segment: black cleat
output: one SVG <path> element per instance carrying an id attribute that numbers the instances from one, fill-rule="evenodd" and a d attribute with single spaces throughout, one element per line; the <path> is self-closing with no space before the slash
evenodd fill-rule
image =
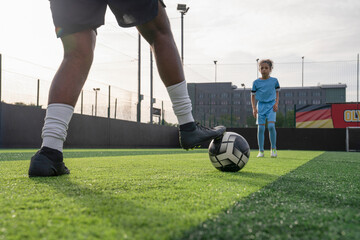
<path id="1" fill-rule="evenodd" d="M 223 126 L 217 126 L 211 129 L 200 125 L 200 123 L 197 123 L 194 122 L 186 124 L 180 126 L 179 135 L 180 144 L 182 148 L 186 150 L 191 149 L 198 147 L 200 147 L 202 143 L 218 138 L 222 136 L 226 130 L 227 129 Z M 185 127 L 183 126 L 186 125 Z"/>
<path id="2" fill-rule="evenodd" d="M 70 174 L 70 170 L 66 167 L 63 161 L 63 156 L 61 152 L 57 150 L 46 147 L 42 147 L 31 159 L 30 166 L 28 171 L 29 177 L 39 177 L 58 176 L 66 174 Z"/>

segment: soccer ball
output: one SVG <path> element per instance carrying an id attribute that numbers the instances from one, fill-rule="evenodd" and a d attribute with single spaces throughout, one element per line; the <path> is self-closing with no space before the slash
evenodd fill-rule
<path id="1" fill-rule="evenodd" d="M 245 138 L 238 134 L 233 132 L 225 132 L 222 138 L 212 140 L 209 146 L 209 157 L 212 164 L 215 168 L 221 171 L 228 172 L 236 172 L 242 169 L 247 163 L 250 156 L 250 148 L 248 143 Z"/>

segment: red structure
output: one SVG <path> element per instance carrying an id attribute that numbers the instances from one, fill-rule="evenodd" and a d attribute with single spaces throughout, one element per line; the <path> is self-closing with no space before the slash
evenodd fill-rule
<path id="1" fill-rule="evenodd" d="M 346 103 L 344 104 L 332 104 L 310 105 L 305 105 L 296 109 L 296 128 L 337 128 L 356 127 L 360 127 L 360 105 L 355 103 Z"/>

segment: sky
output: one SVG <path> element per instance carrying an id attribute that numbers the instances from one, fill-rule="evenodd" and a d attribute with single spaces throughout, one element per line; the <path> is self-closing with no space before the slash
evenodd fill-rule
<path id="1" fill-rule="evenodd" d="M 183 0 L 179 1 L 165 1 L 174 37 L 180 52 L 181 44 L 181 21 L 180 14 L 176 9 L 178 3 L 186 4 L 190 9 L 184 17 L 184 68 L 187 82 L 231 82 L 239 87 L 243 83 L 248 89 L 257 76 L 256 59 L 271 58 L 275 63 L 272 75 L 278 77 L 281 87 L 301 86 L 304 78 L 304 86 L 314 86 L 318 84 L 331 84 L 344 83 L 348 85 L 348 100 L 356 100 L 356 63 L 357 55 L 360 51 L 360 0 L 332 0 L 234 0 L 220 1 L 216 0 L 198 1 Z M 60 40 L 56 38 L 48 0 L 18 0 L 16 1 L 0 1 L 0 51 L 3 61 L 3 98 L 14 99 L 33 97 L 36 86 L 34 82 L 39 78 L 42 82 L 42 90 L 46 91 L 62 59 L 63 52 Z M 118 28 L 115 18 L 108 8 L 105 26 L 99 27 L 94 62 L 84 89 L 90 93 L 94 87 L 100 87 L 105 102 L 107 88 L 110 84 L 115 92 L 128 91 L 130 95 L 137 92 L 138 35 L 135 28 Z M 143 95 L 150 96 L 150 68 L 149 45 L 142 39 L 142 67 L 141 71 L 142 81 L 141 87 Z M 167 93 L 156 71 L 154 71 L 154 98 L 169 101 Z M 46 102 L 46 92 L 41 95 L 41 101 Z M 302 59 L 304 55 L 304 75 L 302 75 Z M 216 67 L 213 60 L 217 61 Z"/>

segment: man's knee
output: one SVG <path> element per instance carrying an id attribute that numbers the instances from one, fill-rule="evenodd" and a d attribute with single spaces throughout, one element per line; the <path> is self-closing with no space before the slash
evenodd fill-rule
<path id="1" fill-rule="evenodd" d="M 139 30 L 141 34 L 146 40 L 151 45 L 157 41 L 172 39 L 172 34 L 170 28 L 165 28 L 161 26 L 149 26 L 147 27 L 141 27 L 143 28 L 138 27 Z"/>
<path id="2" fill-rule="evenodd" d="M 89 31 L 85 31 L 68 35 L 63 37 L 62 40 L 64 48 L 64 58 L 66 59 L 77 60 L 82 61 L 86 63 L 91 63 L 93 59 L 93 55 L 95 44 L 96 36 L 93 30 L 87 30 Z"/>
<path id="3" fill-rule="evenodd" d="M 169 20 L 166 14 L 165 10 L 162 5 L 159 4 L 159 9 L 158 16 L 156 17 L 151 21 L 142 25 L 137 26 L 138 31 L 139 31 L 144 38 L 151 44 L 160 39 L 172 38 L 172 34 Z"/>

